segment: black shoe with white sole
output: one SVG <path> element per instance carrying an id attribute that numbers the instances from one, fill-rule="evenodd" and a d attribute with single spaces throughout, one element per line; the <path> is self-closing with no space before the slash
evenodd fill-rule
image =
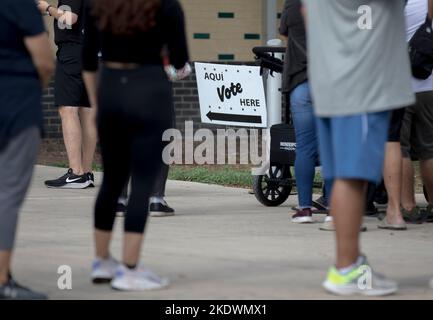
<path id="1" fill-rule="evenodd" d="M 95 187 L 95 181 L 94 174 L 92 172 L 88 172 L 87 175 L 87 177 L 90 182 L 89 186 L 87 186 L 91 188 Z"/>
<path id="2" fill-rule="evenodd" d="M 154 217 L 159 217 L 172 216 L 175 214 L 175 210 L 167 205 L 168 204 L 156 203 L 151 203 L 150 206 L 150 215 Z"/>
<path id="3" fill-rule="evenodd" d="M 45 181 L 45 185 L 49 188 L 53 188 L 74 189 L 84 189 L 88 187 L 92 184 L 92 182 L 89 178 L 88 174 L 78 175 L 74 174 L 72 169 L 69 169 L 67 173 L 59 178 L 54 180 L 49 180 Z"/>

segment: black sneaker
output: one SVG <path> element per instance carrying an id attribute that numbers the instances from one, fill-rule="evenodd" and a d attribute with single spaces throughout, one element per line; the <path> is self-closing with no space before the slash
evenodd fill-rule
<path id="1" fill-rule="evenodd" d="M 318 214 L 327 214 L 329 213 L 329 209 L 327 205 L 327 201 L 325 199 L 323 195 L 316 200 L 313 200 L 312 202 L 313 206 L 318 210 L 313 211 L 313 213 Z"/>
<path id="2" fill-rule="evenodd" d="M 6 284 L 0 286 L 0 300 L 45 300 L 49 298 L 44 294 L 33 291 L 20 285 L 11 278 L 10 278 Z"/>
<path id="3" fill-rule="evenodd" d="M 173 216 L 175 214 L 175 210 L 167 205 L 165 202 L 165 204 L 159 203 L 151 203 L 150 206 L 150 216 L 157 217 Z"/>
<path id="4" fill-rule="evenodd" d="M 374 203 L 369 203 L 366 205 L 365 214 L 367 216 L 377 217 L 379 213 L 379 212 Z"/>
<path id="5" fill-rule="evenodd" d="M 87 177 L 90 182 L 90 183 L 88 187 L 92 188 L 95 187 L 95 183 L 94 185 L 95 181 L 94 174 L 92 172 L 88 172 L 87 175 Z"/>
<path id="6" fill-rule="evenodd" d="M 67 173 L 59 178 L 54 180 L 49 180 L 45 181 L 45 185 L 49 188 L 54 188 L 75 189 L 83 189 L 88 188 L 91 183 L 91 182 L 88 177 L 88 174 L 78 175 L 74 174 L 72 169 L 69 169 Z"/>

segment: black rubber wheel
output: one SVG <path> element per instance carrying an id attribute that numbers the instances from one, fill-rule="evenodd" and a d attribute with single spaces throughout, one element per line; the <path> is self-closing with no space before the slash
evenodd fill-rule
<path id="1" fill-rule="evenodd" d="M 425 186 L 423 186 L 423 191 L 426 201 L 429 202 L 429 195 L 428 197 L 427 191 Z"/>
<path id="2" fill-rule="evenodd" d="M 253 181 L 253 188 L 255 196 L 259 202 L 266 206 L 274 207 L 283 204 L 287 200 L 290 195 L 293 186 L 290 181 L 292 177 L 291 172 L 289 166 L 280 165 L 271 166 L 267 175 L 262 175 L 254 176 Z"/>

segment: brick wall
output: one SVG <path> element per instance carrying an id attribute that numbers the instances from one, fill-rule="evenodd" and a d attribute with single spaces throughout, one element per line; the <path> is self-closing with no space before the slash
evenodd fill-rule
<path id="1" fill-rule="evenodd" d="M 176 119 L 176 128 L 183 131 L 185 121 L 194 121 L 195 128 L 208 128 L 213 130 L 219 128 L 228 128 L 225 126 L 221 126 L 201 123 L 200 111 L 197 86 L 195 73 L 193 72 L 188 78 L 178 82 L 173 83 L 173 89 L 175 105 Z M 45 90 L 43 97 L 44 121 L 46 135 L 45 140 L 48 140 L 53 143 L 61 142 L 62 137 L 61 124 L 57 109 L 54 105 L 54 83 L 52 82 L 47 90 Z M 254 63 L 234 63 L 237 64 L 251 65 Z"/>

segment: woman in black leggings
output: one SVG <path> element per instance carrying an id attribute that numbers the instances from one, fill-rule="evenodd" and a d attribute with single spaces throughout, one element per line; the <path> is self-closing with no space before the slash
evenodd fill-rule
<path id="1" fill-rule="evenodd" d="M 97 123 L 104 169 L 104 177 L 95 207 L 95 235 L 96 255 L 91 276 L 94 283 L 111 281 L 112 288 L 123 290 L 145 290 L 165 287 L 169 281 L 157 276 L 147 269 L 139 265 L 139 257 L 148 211 L 148 202 L 161 162 L 163 132 L 171 127 L 173 110 L 172 89 L 163 67 L 161 51 L 165 45 L 169 49 L 170 59 L 176 68 L 181 69 L 188 60 L 183 11 L 177 0 L 90 0 L 86 9 L 85 40 L 83 56 L 84 78 L 91 103 L 98 108 Z M 131 192 L 124 224 L 124 242 L 122 263 L 118 263 L 109 253 L 109 248 L 116 211 L 117 201 L 129 176 L 131 176 Z M 99 51 L 102 55 L 102 69 L 97 82 L 98 57 Z"/>

